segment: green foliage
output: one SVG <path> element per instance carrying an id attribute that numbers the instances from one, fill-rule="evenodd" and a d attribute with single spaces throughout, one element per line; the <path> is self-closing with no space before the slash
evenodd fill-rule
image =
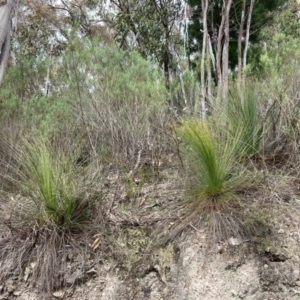
<path id="1" fill-rule="evenodd" d="M 300 34 L 298 17 L 299 7 L 299 3 L 295 0 L 286 1 L 273 16 L 274 22 L 270 23 L 260 32 L 259 39 L 260 43 L 254 47 L 249 48 L 251 57 L 247 72 L 249 76 L 258 78 L 257 87 L 261 96 L 260 106 L 265 112 L 272 108 L 268 113 L 268 119 L 264 121 L 264 136 L 263 134 L 264 146 L 267 144 L 267 151 L 272 156 L 276 153 L 284 153 L 288 147 L 289 158 L 298 152 L 297 147 L 299 132 L 298 128 L 299 116 L 298 112 L 299 102 L 299 65 L 300 53 L 299 40 Z"/>
<path id="2" fill-rule="evenodd" d="M 116 31 L 116 39 L 122 47 L 126 45 L 126 38 L 130 31 L 131 32 L 138 36 L 136 48 L 144 57 L 148 57 L 154 54 L 159 61 L 162 61 L 166 50 L 169 51 L 168 44 L 179 38 L 178 33 L 171 31 L 172 21 L 168 24 L 168 20 L 176 19 L 176 15 L 181 8 L 182 3 L 179 1 L 174 1 L 164 0 L 159 3 L 155 3 L 150 1 L 133 1 L 121 8 L 116 17 L 115 23 Z M 169 40 L 164 39 L 169 36 Z"/>
<path id="3" fill-rule="evenodd" d="M 162 74 L 149 64 L 136 52 L 126 53 L 114 47 L 104 46 L 99 47 L 99 41 L 84 40 L 84 44 L 80 41 L 73 39 L 64 55 L 59 59 L 46 60 L 35 58 L 20 60 L 20 65 L 10 68 L 3 87 L 0 91 L 1 102 L 0 106 L 2 125 L 12 121 L 23 131 L 36 133 L 40 132 L 45 136 L 54 136 L 60 134 L 66 128 L 70 130 L 69 134 L 84 136 L 88 150 L 93 152 L 93 155 L 99 155 L 110 163 L 114 162 L 123 169 L 130 169 L 136 164 L 139 151 L 147 159 L 155 159 L 163 149 L 164 139 L 163 127 L 167 119 L 166 101 L 169 97 Z M 48 77 L 49 85 L 45 82 Z M 48 86 L 48 93 L 44 90 Z"/>
<path id="4" fill-rule="evenodd" d="M 267 24 L 260 32 L 258 39 L 259 43 L 250 48 L 249 54 L 250 58 L 249 62 L 248 73 L 263 79 L 269 76 L 273 77 L 278 73 L 283 73 L 289 71 L 290 66 L 295 64 L 299 59 L 300 55 L 299 46 L 299 39 L 300 35 L 299 24 L 297 15 L 300 7 L 296 0 L 291 0 L 289 1 L 285 1 L 285 4 L 281 6 L 281 9 L 273 13 L 273 22 Z M 281 74 L 277 74 L 280 79 Z"/>
<path id="5" fill-rule="evenodd" d="M 178 133 L 183 139 L 187 145 L 186 154 L 191 170 L 190 187 L 193 201 L 198 201 L 203 204 L 203 208 L 221 209 L 233 195 L 235 191 L 241 188 L 244 179 L 237 166 L 238 160 L 240 153 L 240 141 L 237 135 L 233 140 L 229 135 L 225 138 L 220 136 L 214 135 L 207 123 L 202 122 L 198 120 L 189 120 L 183 122 L 182 126 L 177 129 Z"/>
<path id="6" fill-rule="evenodd" d="M 40 226 L 53 224 L 64 230 L 70 231 L 79 230 L 86 220 L 88 210 L 92 203 L 93 191 L 96 181 L 90 182 L 91 179 L 95 180 L 100 178 L 91 178 L 88 170 L 77 164 L 78 154 L 78 146 L 72 149 L 72 147 L 65 149 L 54 141 L 51 141 L 40 136 L 36 136 L 27 141 L 22 139 L 22 141 L 12 153 L 16 163 L 19 167 L 15 170 L 13 170 L 11 180 L 17 190 L 19 190 L 24 198 L 32 203 L 26 206 L 28 211 L 24 215 L 35 215 L 33 221 L 37 222 Z"/>
<path id="7" fill-rule="evenodd" d="M 46 134 L 54 134 L 60 129 L 65 119 L 70 116 L 72 101 L 60 93 L 60 85 L 54 86 L 55 78 L 52 74 L 53 83 L 50 87 L 48 96 L 45 91 L 45 82 L 47 74 L 47 69 L 54 70 L 56 65 L 46 59 L 32 58 L 20 59 L 18 65 L 9 68 L 4 81 L 3 85 L 0 90 L 0 110 L 1 114 L 0 121 L 4 124 L 8 119 L 12 120 L 22 128 L 29 131 L 33 128 Z"/>
<path id="8" fill-rule="evenodd" d="M 227 131 L 227 133 L 217 125 L 212 122 L 204 122 L 198 119 L 191 119 L 183 121 L 181 126 L 176 130 L 185 143 L 183 149 L 184 159 L 187 163 L 187 178 L 186 187 L 188 195 L 187 201 L 180 204 L 181 214 L 180 220 L 176 221 L 172 227 L 168 229 L 167 237 L 162 239 L 165 241 L 176 237 L 189 226 L 204 227 L 207 232 L 208 245 L 211 246 L 221 240 L 227 239 L 232 236 L 244 238 L 250 234 L 249 228 L 243 222 L 244 214 L 242 201 L 238 194 L 238 192 L 246 188 L 246 183 L 249 178 L 247 173 L 245 167 L 241 165 L 241 159 L 244 152 L 244 147 L 240 141 L 241 132 L 234 137 Z"/>
<path id="9" fill-rule="evenodd" d="M 152 60 L 164 70 L 164 74 L 166 78 L 166 85 L 169 86 L 170 74 L 176 63 L 174 59 L 174 51 L 178 50 L 178 47 L 182 42 L 176 22 L 178 15 L 182 8 L 182 1 L 177 0 L 173 1 L 168 0 L 156 1 L 138 1 L 134 0 L 126 3 L 123 1 L 117 1 L 119 10 L 113 22 L 116 34 L 115 38 L 122 49 L 133 49 L 139 52 L 143 58 Z M 134 36 L 134 42 L 132 42 L 132 36 Z"/>
<path id="10" fill-rule="evenodd" d="M 7 73 L 3 84 L 0 89 L 1 101 L 2 105 L 5 105 L 8 100 L 7 98 L 19 99 L 25 101 L 30 98 L 42 94 L 41 90 L 44 85 L 44 81 L 49 63 L 46 59 L 41 59 L 37 56 L 33 58 L 18 58 L 18 64 L 9 68 Z"/>

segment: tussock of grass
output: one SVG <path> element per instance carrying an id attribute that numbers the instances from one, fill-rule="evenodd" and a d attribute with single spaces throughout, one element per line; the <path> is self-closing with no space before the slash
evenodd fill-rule
<path id="1" fill-rule="evenodd" d="M 259 113 L 260 108 L 257 90 L 255 84 L 248 83 L 246 86 L 237 88 L 232 87 L 230 91 L 229 96 L 226 114 L 227 119 L 229 128 L 227 128 L 231 133 L 233 137 L 237 135 L 237 130 L 239 135 L 240 141 L 244 146 L 244 151 L 246 155 L 252 155 L 258 153 L 260 149 L 260 145 L 262 138 L 263 131 L 264 119 Z"/>
<path id="2" fill-rule="evenodd" d="M 21 277 L 24 271 L 30 264 L 34 262 L 34 267 L 31 273 L 32 280 L 41 294 L 41 298 L 49 299 L 49 293 L 65 284 L 64 270 L 66 269 L 67 256 L 70 251 L 85 255 L 88 242 L 83 242 L 90 232 L 94 232 L 96 222 L 99 235 L 101 224 L 105 224 L 105 215 L 101 205 L 103 195 L 101 190 L 102 174 L 101 166 L 96 166 L 91 163 L 87 166 L 78 165 L 78 151 L 81 147 L 74 141 L 64 142 L 56 140 L 49 140 L 39 135 L 28 140 L 22 140 L 15 146 L 11 146 L 3 140 L 3 147 L 8 147 L 12 152 L 13 159 L 5 178 L 11 182 L 5 195 L 12 199 L 2 206 L 7 209 L 6 214 L 11 216 L 4 223 L 10 229 L 10 233 L 6 239 L 2 239 L 0 243 L 0 281 L 4 280 L 13 271 L 17 270 Z"/>
<path id="3" fill-rule="evenodd" d="M 15 160 L 19 167 L 17 170 L 13 170 L 11 180 L 15 187 L 22 195 L 25 198 L 32 202 L 32 209 L 36 211 L 36 215 L 35 224 L 42 225 L 51 223 L 63 230 L 79 230 L 86 218 L 86 213 L 89 207 L 92 203 L 95 189 L 96 181 L 101 179 L 101 169 L 92 174 L 90 169 L 81 166 L 76 163 L 77 157 L 76 151 L 72 148 L 66 149 L 62 149 L 59 145 L 53 146 L 51 142 L 41 137 L 32 139 L 30 142 L 24 140 L 16 149 L 15 154 Z M 97 197 L 101 197 L 100 191 Z"/>
<path id="4" fill-rule="evenodd" d="M 188 226 L 200 226 L 208 222 L 209 234 L 209 239 L 214 242 L 232 236 L 242 236 L 246 234 L 247 230 L 243 225 L 241 218 L 241 210 L 242 204 L 237 194 L 245 185 L 248 179 L 244 168 L 238 163 L 244 152 L 244 145 L 240 141 L 240 135 L 244 132 L 238 131 L 233 139 L 230 134 L 226 135 L 210 128 L 208 123 L 194 119 L 183 122 L 182 126 L 177 129 L 178 133 L 184 142 L 183 154 L 188 166 L 187 200 L 182 206 L 182 218 L 173 227 L 168 234 L 173 237 L 177 235 Z"/>
<path id="5" fill-rule="evenodd" d="M 213 136 L 213 134 L 207 123 L 196 120 L 190 120 L 183 123 L 183 125 L 178 129 L 178 133 L 186 144 L 186 147 L 183 151 L 185 156 L 188 160 L 192 172 L 189 184 L 191 196 L 194 198 L 204 199 L 204 205 L 209 207 L 221 204 L 223 199 L 227 199 L 235 191 L 241 186 L 244 180 L 242 174 L 238 174 L 241 170 L 237 170 L 240 145 L 238 138 L 234 139 L 225 136 L 226 140 L 222 140 L 222 137 Z"/>

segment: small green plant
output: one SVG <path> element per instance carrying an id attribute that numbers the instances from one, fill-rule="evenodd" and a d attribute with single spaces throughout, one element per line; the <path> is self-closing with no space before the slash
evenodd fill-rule
<path id="1" fill-rule="evenodd" d="M 145 182 L 145 178 L 144 178 L 142 173 L 141 172 L 141 176 L 132 176 L 128 176 L 126 184 L 126 193 L 128 198 L 131 198 L 139 196 L 141 193 Z"/>

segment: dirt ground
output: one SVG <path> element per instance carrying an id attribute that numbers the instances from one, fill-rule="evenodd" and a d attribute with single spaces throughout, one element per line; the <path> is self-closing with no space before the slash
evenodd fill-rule
<path id="1" fill-rule="evenodd" d="M 54 292 L 47 299 L 106 300 L 222 300 L 236 299 L 259 300 L 287 300 L 300 299 L 300 232 L 299 225 L 300 199 L 299 184 L 295 178 L 283 179 L 279 176 L 266 176 L 263 190 L 251 191 L 246 195 L 254 204 L 258 201 L 262 202 L 271 214 L 270 227 L 268 233 L 249 240 L 243 240 L 233 237 L 208 249 L 205 230 L 200 228 L 190 228 L 187 237 L 160 247 L 149 248 L 153 235 L 148 235 L 149 229 L 168 219 L 168 205 L 184 197 L 182 191 L 174 188 L 178 179 L 177 170 L 172 168 L 164 171 L 159 182 L 154 183 L 145 183 L 137 192 L 134 197 L 128 198 L 128 190 L 121 192 L 111 216 L 112 221 L 120 224 L 121 233 L 115 241 L 116 253 L 120 253 L 121 259 L 114 255 L 110 258 L 108 254 L 103 260 L 96 246 L 88 260 L 82 263 L 78 256 L 71 257 L 65 277 L 66 286 Z M 12 272 L 10 278 L 0 284 L 0 299 L 37 300 L 42 298 L 31 285 L 30 272 L 34 265 L 33 261 L 21 273 Z M 91 247 L 95 246 L 91 240 Z"/>

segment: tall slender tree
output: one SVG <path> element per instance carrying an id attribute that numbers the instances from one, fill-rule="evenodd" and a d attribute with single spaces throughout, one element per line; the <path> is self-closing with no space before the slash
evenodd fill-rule
<path id="1" fill-rule="evenodd" d="M 11 13 L 14 2 L 14 0 L 7 0 L 5 1 L 1 1 L 0 4 L 0 47 L 1 51 L 0 56 L 0 85 L 2 83 L 7 65 L 9 57 L 10 47 L 11 24 Z"/>

